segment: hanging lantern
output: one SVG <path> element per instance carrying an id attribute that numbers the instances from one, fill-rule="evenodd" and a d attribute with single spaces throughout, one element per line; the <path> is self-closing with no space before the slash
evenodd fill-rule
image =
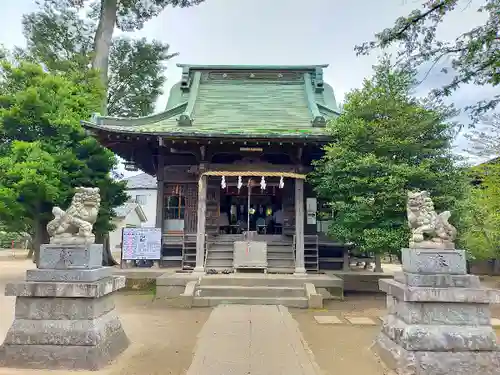
<path id="1" fill-rule="evenodd" d="M 261 190 L 265 190 L 266 188 L 266 182 L 264 176 L 262 176 L 260 184 Z"/>
<path id="2" fill-rule="evenodd" d="M 226 186 L 225 176 L 222 176 L 221 181 L 221 188 L 224 189 L 225 189 L 227 185 Z"/>
<path id="3" fill-rule="evenodd" d="M 281 190 L 284 186 L 284 180 L 282 175 L 280 178 L 279 185 L 279 187 Z"/>
<path id="4" fill-rule="evenodd" d="M 243 184 L 242 181 L 242 177 L 240 176 L 239 175 L 238 180 L 237 186 L 238 190 L 240 190 Z"/>

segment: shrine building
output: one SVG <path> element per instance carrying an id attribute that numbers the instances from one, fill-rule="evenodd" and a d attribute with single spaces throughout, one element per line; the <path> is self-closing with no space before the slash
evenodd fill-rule
<path id="1" fill-rule="evenodd" d="M 320 257 L 321 232 L 317 217 L 319 206 L 315 194 L 306 177 L 312 168 L 312 162 L 321 158 L 323 146 L 332 140 L 326 132 L 326 123 L 340 114 L 332 87 L 323 81 L 323 70 L 328 65 L 282 66 L 221 66 L 177 65 L 183 69 L 181 79 L 171 90 L 166 109 L 158 114 L 137 118 L 119 118 L 95 115 L 90 121 L 82 121 L 83 126 L 105 146 L 125 160 L 127 170 L 137 168 L 157 178 L 158 184 L 156 226 L 162 229 L 162 265 L 203 272 L 210 270 L 233 270 L 234 261 L 233 244 L 247 237 L 267 244 L 266 257 L 263 261 L 267 273 L 317 273 L 322 266 L 328 267 L 328 255 L 322 265 Z M 347 260 L 342 254 L 331 261 L 345 269 Z"/>

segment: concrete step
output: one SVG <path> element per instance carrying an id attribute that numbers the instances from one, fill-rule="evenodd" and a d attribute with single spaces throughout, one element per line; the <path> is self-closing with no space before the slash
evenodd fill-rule
<path id="1" fill-rule="evenodd" d="M 277 252 L 279 253 L 272 252 L 268 252 L 267 257 L 268 260 L 273 259 L 294 259 L 294 255 L 293 253 Z"/>
<path id="2" fill-rule="evenodd" d="M 233 253 L 223 253 L 225 252 L 211 253 L 209 252 L 207 256 L 207 259 L 213 260 L 218 259 L 233 259 Z"/>
<path id="3" fill-rule="evenodd" d="M 233 246 L 225 246 L 221 245 L 215 246 L 215 245 L 213 246 L 208 248 L 208 252 L 217 252 L 221 251 L 228 252 L 233 252 L 234 250 Z"/>
<path id="4" fill-rule="evenodd" d="M 267 248 L 267 252 L 270 253 L 289 253 L 293 254 L 294 252 L 292 247 L 278 246 L 268 246 Z"/>
<path id="5" fill-rule="evenodd" d="M 199 287 L 204 286 L 219 286 L 260 287 L 298 287 L 303 288 L 306 281 L 302 278 L 289 276 L 269 275 L 262 274 L 258 275 L 252 274 L 243 274 L 235 273 L 237 274 L 225 275 L 207 275 L 201 279 Z M 289 270 L 292 274 L 294 271 L 294 267 Z"/>
<path id="6" fill-rule="evenodd" d="M 295 267 L 295 262 L 293 258 L 291 259 L 268 259 L 268 267 L 273 268 L 284 268 Z"/>
<path id="7" fill-rule="evenodd" d="M 264 286 L 235 286 L 213 285 L 204 285 L 206 286 L 201 286 L 196 289 L 195 295 L 201 297 L 263 297 L 265 298 L 272 297 L 276 298 L 281 297 L 305 297 L 305 291 L 303 287 L 293 286 L 292 287 L 286 286 L 278 286 L 274 287 Z"/>
<path id="8" fill-rule="evenodd" d="M 209 247 L 208 248 L 209 253 L 211 251 L 217 252 L 218 251 L 228 251 L 233 252 L 234 250 L 233 246 L 228 246 L 217 244 L 219 245 L 213 245 Z"/>
<path id="9" fill-rule="evenodd" d="M 206 261 L 205 268 L 207 269 L 220 267 L 221 268 L 231 268 L 232 270 L 233 264 L 233 259 L 213 259 L 207 258 Z"/>
<path id="10" fill-rule="evenodd" d="M 308 300 L 304 297 L 280 297 L 276 298 L 272 297 L 268 298 L 260 297 L 194 297 L 193 302 L 193 307 L 207 307 L 216 306 L 222 304 L 258 305 L 282 305 L 287 307 L 308 308 Z"/>
<path id="11" fill-rule="evenodd" d="M 270 274 L 293 274 L 295 270 L 295 267 L 268 267 L 267 272 Z"/>

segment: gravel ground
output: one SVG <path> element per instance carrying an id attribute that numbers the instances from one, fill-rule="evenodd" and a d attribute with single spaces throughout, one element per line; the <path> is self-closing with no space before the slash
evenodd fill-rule
<path id="1" fill-rule="evenodd" d="M 117 293 L 116 298 L 117 310 L 132 344 L 113 364 L 98 372 L 79 371 L 78 374 L 127 375 L 180 375 L 185 373 L 191 363 L 198 334 L 211 313 L 212 309 L 173 309 L 160 306 L 152 302 L 152 295 Z M 376 375 L 385 375 L 389 374 L 371 353 L 370 346 L 379 330 L 379 326 L 320 325 L 315 322 L 314 315 L 335 315 L 339 317 L 352 315 L 372 317 L 375 321 L 386 312 L 384 296 L 351 295 L 344 301 L 334 301 L 326 303 L 325 310 L 313 311 L 290 309 L 291 314 L 297 321 L 303 335 L 325 375 L 349 375 L 353 374 Z M 5 282 L 24 279 L 24 270 L 33 266 L 32 262 L 18 259 L 0 262 L 0 341 L 4 337 L 13 319 L 14 307 L 14 298 L 3 296 Z M 67 375 L 68 371 L 26 370 L 0 368 L 0 375 L 40 375 L 49 373 Z M 500 305 L 493 309 L 494 317 L 500 317 Z M 497 280 L 487 280 L 488 286 L 496 285 Z"/>

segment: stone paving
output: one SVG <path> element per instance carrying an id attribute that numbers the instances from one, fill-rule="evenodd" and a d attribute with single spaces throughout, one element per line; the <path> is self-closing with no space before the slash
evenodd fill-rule
<path id="1" fill-rule="evenodd" d="M 374 318 L 375 317 L 349 316 L 345 316 L 343 320 L 337 316 L 325 315 L 317 315 L 313 317 L 317 323 L 323 325 L 352 325 L 367 326 L 371 326 L 379 324 L 384 321 L 382 316 Z M 496 318 L 491 318 L 491 325 L 496 329 L 500 329 L 500 319 Z"/>
<path id="2" fill-rule="evenodd" d="M 321 375 L 320 370 L 304 340 L 296 322 L 290 314 L 287 308 L 282 306 L 274 306 L 220 305 L 214 309 L 199 336 L 193 360 L 187 374 L 194 375 Z"/>

